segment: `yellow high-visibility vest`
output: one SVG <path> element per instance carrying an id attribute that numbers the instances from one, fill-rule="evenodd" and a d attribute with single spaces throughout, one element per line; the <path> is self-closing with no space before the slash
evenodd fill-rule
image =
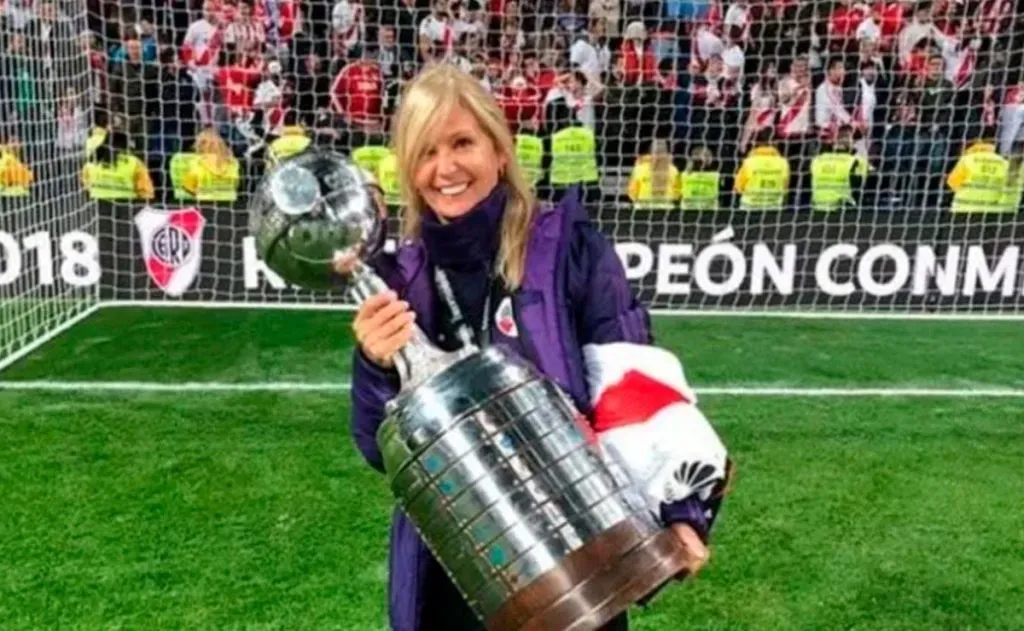
<path id="1" fill-rule="evenodd" d="M 19 159 L 15 154 L 9 151 L 0 151 L 0 197 L 25 197 L 30 195 L 29 187 L 33 179 L 33 174 Z"/>
<path id="2" fill-rule="evenodd" d="M 995 152 L 995 147 L 988 143 L 978 143 L 967 149 L 947 178 L 947 184 L 955 192 L 951 209 L 953 213 L 1003 212 L 1007 210 L 1001 203 L 1007 184 L 1009 167 L 1006 159 Z"/>
<path id="3" fill-rule="evenodd" d="M 379 164 L 390 152 L 388 147 L 380 145 L 368 145 L 354 149 L 351 155 L 354 162 L 369 173 L 373 174 L 377 174 Z"/>
<path id="4" fill-rule="evenodd" d="M 745 159 L 736 177 L 735 189 L 741 194 L 740 208 L 744 210 L 782 210 L 789 188 L 790 168 L 787 160 L 773 147 L 756 147 Z"/>
<path id="5" fill-rule="evenodd" d="M 237 159 L 231 158 L 226 168 L 218 169 L 211 169 L 207 160 L 201 158 L 193 162 L 191 169 L 196 177 L 197 185 L 194 192 L 196 201 L 226 202 L 235 201 L 237 197 L 237 192 L 240 176 L 240 166 Z"/>
<path id="6" fill-rule="evenodd" d="M 543 157 L 544 151 L 542 139 L 534 134 L 519 133 L 515 138 L 515 146 L 518 165 L 522 167 L 528 183 L 534 188 L 543 176 Z"/>
<path id="7" fill-rule="evenodd" d="M 629 196 L 635 207 L 642 209 L 661 210 L 670 210 L 676 208 L 681 195 L 679 173 L 678 169 L 673 165 L 669 164 L 667 173 L 663 177 L 661 190 L 655 190 L 655 182 L 656 178 L 653 167 L 653 162 L 648 155 L 637 161 L 630 176 L 629 189 Z"/>
<path id="8" fill-rule="evenodd" d="M 284 127 L 280 136 L 275 140 L 270 143 L 267 149 L 267 154 L 271 164 L 275 164 L 289 157 L 302 152 L 311 144 L 311 140 L 308 136 L 303 128 L 298 126 Z"/>
<path id="9" fill-rule="evenodd" d="M 397 205 L 401 203 L 401 186 L 399 176 L 399 172 L 397 155 L 390 151 L 379 163 L 377 167 L 377 176 L 378 182 L 384 194 L 385 202 L 389 205 Z"/>
<path id="10" fill-rule="evenodd" d="M 1014 213 L 1018 212 L 1024 192 L 1024 162 L 1017 165 L 1016 169 L 1008 172 L 1007 182 L 1002 194 L 999 204 L 1004 212 L 1010 212 Z"/>
<path id="11" fill-rule="evenodd" d="M 704 210 L 713 211 L 719 209 L 720 182 L 720 173 L 713 171 L 684 172 L 680 174 L 681 201 L 680 205 L 682 210 Z"/>
<path id="12" fill-rule="evenodd" d="M 551 164 L 550 183 L 556 185 L 566 185 L 597 182 L 599 178 L 596 151 L 596 141 L 593 131 L 583 126 L 576 126 L 560 130 L 553 135 L 551 141 Z"/>
<path id="13" fill-rule="evenodd" d="M 815 211 L 834 211 L 849 203 L 853 203 L 854 199 L 850 181 L 851 175 L 868 176 L 868 163 L 859 156 L 847 153 L 826 152 L 815 157 L 811 164 L 812 188 L 812 206 Z"/>
<path id="14" fill-rule="evenodd" d="M 135 156 L 120 154 L 113 165 L 96 162 L 91 162 L 84 165 L 84 176 L 88 183 L 88 189 L 91 199 L 100 200 L 131 200 L 137 198 L 135 187 L 135 174 L 138 168 L 144 168 L 140 160 Z"/>
<path id="15" fill-rule="evenodd" d="M 179 152 L 172 155 L 169 165 L 169 171 L 173 189 L 174 198 L 180 201 L 191 200 L 195 197 L 184 188 L 183 184 L 185 175 L 191 168 L 198 155 L 194 153 Z"/>

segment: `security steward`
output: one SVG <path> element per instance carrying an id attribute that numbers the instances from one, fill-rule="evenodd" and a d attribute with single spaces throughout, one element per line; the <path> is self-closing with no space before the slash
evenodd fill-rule
<path id="1" fill-rule="evenodd" d="M 191 164 L 182 181 L 182 187 L 200 203 L 231 203 L 237 199 L 240 176 L 240 166 L 227 144 L 212 127 L 200 133 L 196 140 L 195 152 L 197 157 Z"/>
<path id="2" fill-rule="evenodd" d="M 684 170 L 680 175 L 680 208 L 685 211 L 717 211 L 720 206 L 721 187 L 720 180 L 721 176 L 717 166 L 714 155 L 706 145 L 697 145 L 692 148 Z"/>
<path id="3" fill-rule="evenodd" d="M 538 133 L 538 122 L 533 119 L 522 121 L 515 136 L 515 147 L 517 160 L 524 173 L 531 188 L 536 189 L 543 176 L 544 146 L 543 140 Z"/>
<path id="4" fill-rule="evenodd" d="M 635 208 L 646 210 L 672 210 L 677 208 L 680 197 L 680 172 L 674 164 L 665 139 L 657 139 L 651 142 L 650 152 L 638 159 L 631 173 L 628 186 L 628 195 Z"/>
<path id="5" fill-rule="evenodd" d="M 152 200 L 154 196 L 154 188 L 152 180 L 144 162 L 131 152 L 128 136 L 123 131 L 115 130 L 107 133 L 102 144 L 97 146 L 92 159 L 83 166 L 80 177 L 83 186 L 93 200 L 116 202 L 127 202 L 137 200 Z"/>
<path id="6" fill-rule="evenodd" d="M 1007 207 L 1002 202 L 1008 184 L 1009 166 L 1008 160 L 997 153 L 994 143 L 987 137 L 976 142 L 966 149 L 947 178 L 947 185 L 955 193 L 950 210 L 954 213 L 974 213 L 1007 212 Z"/>
<path id="7" fill-rule="evenodd" d="M 282 161 L 305 150 L 310 145 L 312 141 L 305 127 L 298 122 L 297 115 L 294 110 L 290 109 L 285 114 L 284 123 L 277 138 L 269 143 L 266 152 L 268 169 Z"/>
<path id="8" fill-rule="evenodd" d="M 770 127 L 761 131 L 756 138 L 756 145 L 746 157 L 736 175 L 734 189 L 740 196 L 740 209 L 750 211 L 782 211 L 789 191 L 791 173 L 789 163 L 772 143 L 773 131 Z"/>
<path id="9" fill-rule="evenodd" d="M 397 156 L 393 151 L 389 150 L 387 154 L 381 159 L 377 166 L 377 175 L 378 183 L 383 191 L 386 204 L 392 209 L 398 207 L 401 203 L 401 191 Z"/>
<path id="10" fill-rule="evenodd" d="M 26 198 L 30 196 L 30 187 L 34 180 L 34 173 L 19 157 L 19 142 L 11 135 L 0 147 L 0 197 L 7 198 Z"/>
<path id="11" fill-rule="evenodd" d="M 855 153 L 854 147 L 853 128 L 849 126 L 843 126 L 838 132 L 832 149 L 821 153 L 811 161 L 811 178 L 812 208 L 816 211 L 834 211 L 844 209 L 852 209 L 857 207 L 859 193 L 870 170 L 867 160 Z"/>

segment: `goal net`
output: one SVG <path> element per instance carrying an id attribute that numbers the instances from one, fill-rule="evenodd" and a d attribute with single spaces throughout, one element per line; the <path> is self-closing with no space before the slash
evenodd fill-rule
<path id="1" fill-rule="evenodd" d="M 277 0 L 228 0 L 100 3 L 10 0 L 4 4 L 3 128 L 20 140 L 19 160 L 36 175 L 26 198 L 7 198 L 0 219 L 0 357 L 92 304 L 113 302 L 320 306 L 344 305 L 344 299 L 287 287 L 260 260 L 246 231 L 248 198 L 273 157 L 310 142 L 343 150 L 387 180 L 389 125 L 406 83 L 426 64 L 451 63 L 473 75 L 498 99 L 517 138 L 517 159 L 532 174 L 539 197 L 552 198 L 576 190 L 619 253 L 636 290 L 650 307 L 674 312 L 1019 315 L 1024 301 L 1021 206 L 1024 123 L 1024 29 L 1010 0 L 832 3 L 695 0 L 397 0 L 393 2 Z M 78 185 L 80 170 L 104 151 L 128 151 L 145 167 L 130 180 L 137 199 L 91 202 Z M 237 181 L 193 167 L 223 146 L 238 163 Z M 231 184 L 226 198 L 197 197 L 199 181 Z"/>
<path id="2" fill-rule="evenodd" d="M 83 160 L 83 148 L 89 128 L 91 84 L 86 55 L 82 51 L 79 35 L 86 30 L 87 18 L 85 3 L 25 2 L 14 1 L 0 4 L 0 170 L 0 368 L 37 342 L 54 334 L 96 304 L 100 274 L 95 214 L 82 192 L 78 176 Z"/>

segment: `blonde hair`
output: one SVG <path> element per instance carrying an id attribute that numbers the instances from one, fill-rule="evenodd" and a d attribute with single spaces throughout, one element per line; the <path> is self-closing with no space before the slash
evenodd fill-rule
<path id="1" fill-rule="evenodd" d="M 413 176 L 427 152 L 435 129 L 446 120 L 455 108 L 461 107 L 471 115 L 494 144 L 497 152 L 506 158 L 505 168 L 499 173 L 499 186 L 504 185 L 508 193 L 501 229 L 497 268 L 507 288 L 514 291 L 521 285 L 524 273 L 529 233 L 535 210 L 535 199 L 517 162 L 514 141 L 502 110 L 476 79 L 450 64 L 443 63 L 425 70 L 414 79 L 403 92 L 400 105 L 393 124 L 393 147 L 398 163 L 403 205 L 403 237 L 418 238 L 422 214 L 426 208 L 425 202 L 415 190 Z"/>
<path id="2" fill-rule="evenodd" d="M 214 129 L 208 128 L 200 133 L 197 137 L 195 143 L 195 152 L 201 155 L 210 155 L 214 156 L 217 162 L 225 163 L 230 161 L 233 157 L 231 151 L 226 143 Z"/>

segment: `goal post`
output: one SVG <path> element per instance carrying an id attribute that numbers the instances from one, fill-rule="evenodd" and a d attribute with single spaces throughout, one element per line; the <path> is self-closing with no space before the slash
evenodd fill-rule
<path id="1" fill-rule="evenodd" d="M 45 339 L 49 339 L 93 310 L 98 303 L 100 274 L 95 211 L 78 182 L 91 115 L 91 80 L 87 58 L 78 41 L 88 22 L 85 2 L 62 3 L 59 12 L 54 2 L 35 3 L 41 17 L 54 27 L 43 26 L 27 6 L 22 12 L 17 5 L 7 4 L 2 29 L 3 52 L 0 73 L 0 296 L 0 369 L 17 359 Z"/>
<path id="2" fill-rule="evenodd" d="M 0 196 L 0 363 L 100 305 L 126 305 L 279 308 L 351 308 L 345 299 L 288 287 L 260 261 L 246 227 L 248 201 L 269 159 L 289 133 L 344 151 L 385 180 L 391 117 L 409 80 L 428 63 L 453 63 L 472 75 L 495 96 L 517 138 L 517 159 L 535 179 L 539 197 L 558 198 L 567 182 L 552 182 L 555 166 L 575 180 L 595 223 L 613 244 L 641 300 L 658 313 L 858 317 L 1024 317 L 1024 232 L 1021 209 L 1024 126 L 1024 25 L 1007 2 L 826 3 L 809 12 L 799 3 L 615 3 L 533 0 L 440 0 L 382 5 L 360 1 L 210 0 L 204 3 L 106 3 L 100 15 L 92 2 L 38 2 L 4 22 L 5 63 L 0 88 L 4 137 L 17 139 L 15 157 L 34 174 L 27 196 Z M 92 202 L 79 177 L 108 132 L 126 136 L 154 187 L 151 199 Z M 186 187 L 203 130 L 214 130 L 239 165 L 235 200 L 198 201 Z"/>

